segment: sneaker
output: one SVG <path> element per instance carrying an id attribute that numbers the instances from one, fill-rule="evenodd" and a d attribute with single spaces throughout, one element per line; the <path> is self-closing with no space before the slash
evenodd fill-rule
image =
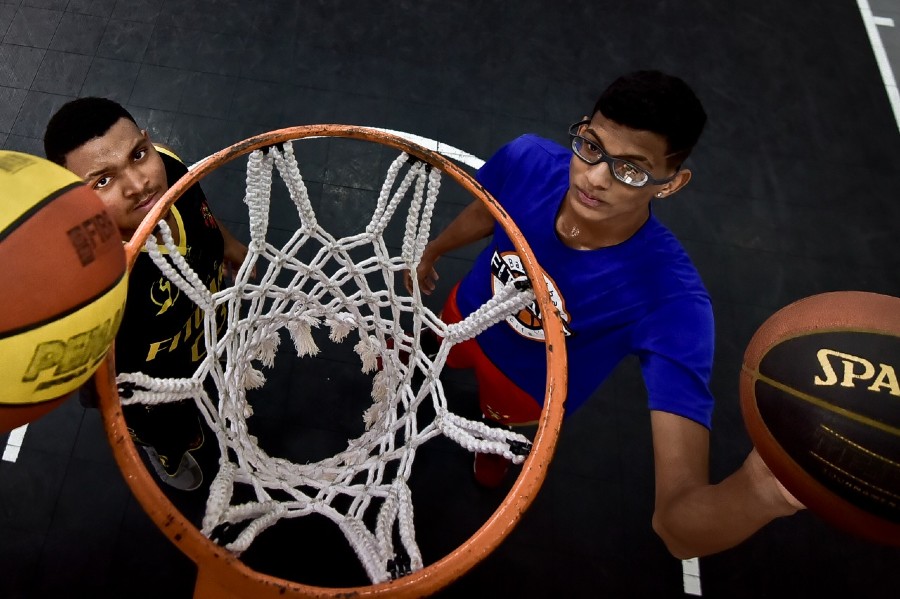
<path id="1" fill-rule="evenodd" d="M 420 340 L 420 349 L 429 359 L 434 360 L 440 348 L 442 340 L 435 332 L 425 326 L 422 330 Z M 405 365 L 409 365 L 410 353 L 404 350 L 399 353 L 400 361 Z M 388 337 L 385 344 L 386 350 L 393 350 L 394 346 L 394 341 L 392 337 Z M 381 356 L 377 357 L 377 371 L 383 370 L 383 364 Z"/>
<path id="2" fill-rule="evenodd" d="M 205 434 L 198 418 L 197 422 L 197 426 L 192 439 L 187 444 L 185 451 L 193 452 L 199 449 L 204 445 L 205 439 Z M 154 442 L 159 442 L 159 438 L 155 441 L 150 439 L 145 439 L 140 437 L 133 428 L 127 427 L 128 432 L 131 439 L 136 445 L 143 446 L 152 446 Z"/>
<path id="3" fill-rule="evenodd" d="M 509 469 L 511 462 L 502 456 L 496 454 L 476 452 L 473 467 L 474 475 L 476 480 L 482 487 L 489 488 L 496 488 L 501 485 Z"/>
<path id="4" fill-rule="evenodd" d="M 434 331 L 427 327 L 422 330 L 420 338 L 420 347 L 429 359 L 434 360 L 438 352 L 443 341 Z"/>
<path id="5" fill-rule="evenodd" d="M 400 360 L 404 365 L 408 365 L 410 354 L 405 350 L 401 350 L 398 354 Z M 385 346 L 386 354 L 394 350 L 394 342 L 393 337 L 387 337 L 385 341 Z M 382 357 L 379 354 L 376 365 L 379 372 L 384 369 Z"/>
<path id="6" fill-rule="evenodd" d="M 189 452 L 185 452 L 181 457 L 180 461 L 176 465 L 166 456 L 159 455 L 154 447 L 147 445 L 140 445 L 141 449 L 145 452 L 153 469 L 161 481 L 179 490 L 189 491 L 194 490 L 201 486 L 203 479 L 202 471 L 195 459 Z"/>
<path id="7" fill-rule="evenodd" d="M 199 425 L 199 419 L 195 438 L 189 443 L 187 450 L 188 452 L 192 452 L 197 450 L 201 448 L 205 442 L 205 438 L 203 430 Z"/>

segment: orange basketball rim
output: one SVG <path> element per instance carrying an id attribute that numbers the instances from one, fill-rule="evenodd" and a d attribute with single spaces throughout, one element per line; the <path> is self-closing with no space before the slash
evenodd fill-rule
<path id="1" fill-rule="evenodd" d="M 314 587 L 259 573 L 243 564 L 236 556 L 207 538 L 171 504 L 145 468 L 127 431 L 115 382 L 114 350 L 110 353 L 95 375 L 105 427 L 116 460 L 129 486 L 146 512 L 166 536 L 184 553 L 197 564 L 198 572 L 194 596 L 198 598 L 337 597 L 418 597 L 434 593 L 460 577 L 494 550 L 513 529 L 532 502 L 543 482 L 557 442 L 562 422 L 567 385 L 566 350 L 562 322 L 545 285 L 536 285 L 533 290 L 542 312 L 546 351 L 547 375 L 544 404 L 531 451 L 508 495 L 488 520 L 467 540 L 455 550 L 438 561 L 410 574 L 392 581 L 366 586 L 343 588 Z M 528 244 L 516 225 L 497 202 L 470 175 L 446 158 L 400 137 L 370 128 L 342 125 L 310 125 L 276 130 L 241 141 L 204 159 L 172 187 L 146 217 L 126 247 L 128 263 L 131 269 L 141 248 L 163 214 L 190 186 L 221 165 L 261 148 L 309 137 L 340 137 L 379 143 L 407 153 L 441 170 L 484 204 L 509 235 L 519 254 L 531 281 L 543 281 L 543 274 Z"/>

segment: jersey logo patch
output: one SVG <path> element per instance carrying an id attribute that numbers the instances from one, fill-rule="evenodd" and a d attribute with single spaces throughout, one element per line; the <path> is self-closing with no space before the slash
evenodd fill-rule
<path id="1" fill-rule="evenodd" d="M 180 294 L 180 290 L 171 281 L 164 277 L 156 281 L 150 290 L 150 298 L 153 303 L 160 308 L 156 315 L 157 316 L 161 315 L 174 305 Z"/>
<path id="2" fill-rule="evenodd" d="M 514 279 L 526 276 L 526 272 L 521 260 L 517 254 L 513 251 L 498 253 L 495 249 L 491 261 L 491 282 L 493 295 L 497 295 L 507 282 Z M 506 323 L 521 336 L 531 340 L 543 342 L 545 337 L 542 327 L 541 310 L 536 300 L 523 309 L 505 319 Z M 563 324 L 565 337 L 571 336 L 572 332 L 569 326 L 570 316 L 565 307 L 565 301 L 558 290 L 554 281 L 544 272 L 543 277 L 549 293 L 552 304 L 558 311 Z"/>
<path id="3" fill-rule="evenodd" d="M 207 228 L 218 228 L 217 223 L 208 206 L 207 202 L 204 200 L 201 204 L 201 213 L 203 218 L 204 224 Z"/>

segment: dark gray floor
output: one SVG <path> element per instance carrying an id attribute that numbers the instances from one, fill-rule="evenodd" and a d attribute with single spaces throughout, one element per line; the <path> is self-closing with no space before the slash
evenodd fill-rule
<path id="1" fill-rule="evenodd" d="M 711 123 L 691 162 L 696 177 L 685 191 L 656 210 L 684 241 L 713 296 L 717 325 L 712 473 L 717 480 L 738 467 L 750 446 L 737 406 L 737 377 L 743 350 L 755 329 L 775 310 L 801 297 L 832 290 L 857 289 L 899 296 L 900 137 L 855 1 L 785 3 L 780 0 L 699 1 L 563 2 L 554 1 L 402 2 L 190 0 L 0 0 L 0 147 L 42 155 L 40 137 L 51 112 L 73 97 L 102 94 L 126 104 L 157 140 L 173 146 L 190 162 L 260 131 L 291 125 L 330 122 L 388 127 L 439 140 L 485 158 L 501 144 L 526 131 L 564 141 L 566 126 L 588 111 L 601 88 L 621 71 L 649 67 L 672 71 L 692 83 L 707 106 Z M 650 530 L 653 492 L 652 459 L 644 390 L 634 364 L 626 363 L 583 409 L 565 423 L 556 459 L 533 507 L 501 548 L 440 596 L 502 596 L 681 597 L 682 568 Z M 135 502 L 113 463 L 98 416 L 72 402 L 28 428 L 18 463 L 0 462 L 0 597 L 189 597 L 192 590 L 194 567 L 157 531 Z M 900 585 L 900 551 L 866 543 L 829 528 L 807 513 L 771 525 L 736 549 L 700 561 L 704 597 L 891 597 Z M 472 483 L 468 456 L 441 444 L 420 455 L 415 475 L 420 537 L 426 556 L 436 560 L 483 521 L 504 494 L 481 491 Z M 277 575 L 298 571 L 328 577 L 345 570 L 346 547 L 312 525 L 275 534 L 268 546 L 288 545 L 309 563 L 297 566 L 275 552 L 247 555 Z M 346 392 L 326 383 L 345 380 L 346 362 L 325 358 L 300 364 L 280 360 L 270 385 L 312 387 L 323 406 Z M 215 213 L 240 235 L 247 235 L 238 189 L 217 185 L 208 190 Z M 323 418 L 299 442 L 326 447 L 335 431 Z M 442 262 L 445 285 L 463 272 L 472 252 Z M 453 216 L 446 210 L 435 227 Z"/>

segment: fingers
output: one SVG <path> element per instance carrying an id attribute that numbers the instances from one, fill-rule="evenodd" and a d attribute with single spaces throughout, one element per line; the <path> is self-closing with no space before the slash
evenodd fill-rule
<path id="1" fill-rule="evenodd" d="M 420 277 L 420 290 L 426 295 L 431 295 L 436 287 L 436 282 L 439 277 L 434 268 L 431 268 L 427 275 Z"/>
<path id="2" fill-rule="evenodd" d="M 226 259 L 223 264 L 224 272 L 226 279 L 231 280 L 232 282 L 236 281 L 240 267 L 240 263 L 235 263 L 231 261 Z"/>
<path id="3" fill-rule="evenodd" d="M 423 279 L 420 284 L 420 288 L 422 292 L 426 295 L 431 295 L 436 287 L 435 278 L 430 276 Z"/>
<path id="4" fill-rule="evenodd" d="M 793 508 L 797 510 L 805 510 L 806 506 L 800 501 L 776 478 L 775 480 L 777 487 L 785 501 Z"/>
<path id="5" fill-rule="evenodd" d="M 757 449 L 753 447 L 746 461 L 750 462 L 752 470 L 757 472 L 756 479 L 761 488 L 768 489 L 767 496 L 771 497 L 773 502 L 779 504 L 783 507 L 786 514 L 797 512 L 795 511 L 806 509 L 806 506 L 793 495 L 772 472 L 759 454 Z"/>
<path id="6" fill-rule="evenodd" d="M 427 275 L 421 275 L 417 272 L 419 280 L 419 288 L 421 293 L 425 295 L 431 295 L 436 287 L 436 282 L 439 276 L 435 270 L 432 267 L 430 271 Z M 410 271 L 406 270 L 404 273 L 404 284 L 409 294 L 412 295 L 413 291 L 412 276 Z"/>

